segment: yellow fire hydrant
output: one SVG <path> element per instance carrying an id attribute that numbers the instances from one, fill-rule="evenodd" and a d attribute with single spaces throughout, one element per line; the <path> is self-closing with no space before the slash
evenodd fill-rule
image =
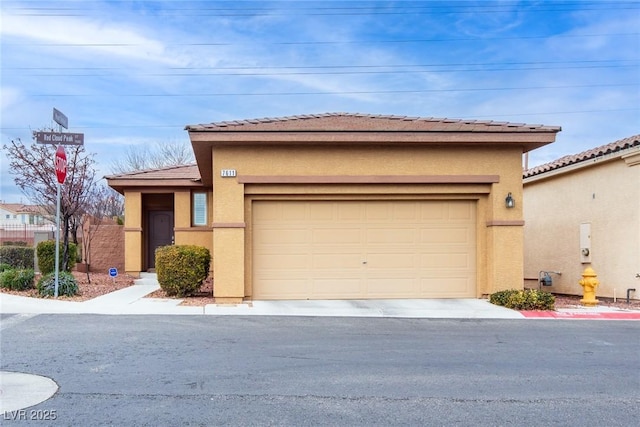
<path id="1" fill-rule="evenodd" d="M 596 279 L 597 275 L 591 267 L 587 267 L 582 274 L 582 279 L 578 282 L 583 288 L 583 297 L 580 301 L 582 305 L 590 307 L 596 306 L 599 302 L 595 296 L 595 291 L 600 282 Z"/>

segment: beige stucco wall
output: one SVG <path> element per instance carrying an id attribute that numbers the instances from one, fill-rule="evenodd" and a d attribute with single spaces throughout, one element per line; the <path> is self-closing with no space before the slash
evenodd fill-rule
<path id="1" fill-rule="evenodd" d="M 551 292 L 582 295 L 582 288 L 578 282 L 585 267 L 590 266 L 597 272 L 600 283 L 596 296 L 624 298 L 628 288 L 635 288 L 640 291 L 640 280 L 634 276 L 640 272 L 640 164 L 633 165 L 618 156 L 608 160 L 584 162 L 591 167 L 574 168 L 572 172 L 553 175 L 548 179 L 525 180 L 524 194 L 525 210 L 525 277 L 535 279 L 541 270 L 560 271 L 562 276 L 552 275 L 554 286 L 543 288 Z M 583 222 L 591 224 L 591 263 L 581 263 L 580 226 Z M 536 280 L 527 281 L 528 287 L 538 287 Z M 635 297 L 640 299 L 640 292 L 635 292 Z"/>
<path id="2" fill-rule="evenodd" d="M 125 259 L 125 272 L 137 277 L 142 269 L 142 195 L 140 191 L 125 191 L 125 219 L 124 223 Z"/>
<path id="3" fill-rule="evenodd" d="M 522 243 L 522 209 L 521 150 L 520 146 L 500 148 L 454 148 L 368 146 L 364 147 L 307 146 L 268 146 L 215 147 L 213 154 L 213 273 L 215 280 L 214 295 L 221 300 L 231 301 L 251 295 L 251 200 L 255 198 L 299 199 L 313 197 L 317 199 L 354 198 L 371 198 L 382 199 L 401 195 L 406 198 L 453 198 L 478 200 L 478 296 L 509 288 L 521 288 L 523 280 Z M 311 183 L 281 184 L 242 183 L 252 181 L 246 177 L 283 176 L 334 176 L 338 183 L 343 176 L 395 176 L 400 175 L 423 176 L 445 175 L 450 176 L 499 175 L 499 182 L 481 185 L 453 183 L 431 184 L 315 184 Z M 504 199 L 510 191 L 517 202 L 515 209 L 506 209 Z M 221 178 L 221 169 L 236 169 L 237 177 Z"/>
<path id="4" fill-rule="evenodd" d="M 210 226 L 192 226 L 192 192 L 188 189 L 174 192 L 174 239 L 176 245 L 195 245 L 204 247 L 213 252 L 212 229 Z M 212 216 L 211 212 L 212 198 L 212 193 L 208 191 L 207 198 L 208 207 L 207 205 L 208 224 L 210 224 Z"/>

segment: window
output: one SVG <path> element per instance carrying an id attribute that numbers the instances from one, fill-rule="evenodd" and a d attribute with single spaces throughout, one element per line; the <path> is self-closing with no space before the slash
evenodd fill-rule
<path id="1" fill-rule="evenodd" d="M 207 225 L 207 192 L 198 192 L 193 194 L 192 212 L 193 216 L 193 226 L 203 226 Z"/>

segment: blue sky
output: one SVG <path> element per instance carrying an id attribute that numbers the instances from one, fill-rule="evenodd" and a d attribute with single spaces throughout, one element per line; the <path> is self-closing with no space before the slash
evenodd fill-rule
<path id="1" fill-rule="evenodd" d="M 51 112 L 54 107 L 69 116 L 69 132 L 84 132 L 87 151 L 97 154 L 99 175 L 109 175 L 112 162 L 132 145 L 189 142 L 184 125 L 227 120 L 333 112 L 363 113 L 490 120 L 563 126 L 556 143 L 530 153 L 530 167 L 640 133 L 640 1 L 298 1 L 294 2 L 202 1 L 2 1 L 1 7 L 1 141 L 2 145 L 14 138 L 30 141 L 32 130 L 54 125 Z M 25 202 L 10 175 L 5 151 L 0 159 L 0 201 Z"/>

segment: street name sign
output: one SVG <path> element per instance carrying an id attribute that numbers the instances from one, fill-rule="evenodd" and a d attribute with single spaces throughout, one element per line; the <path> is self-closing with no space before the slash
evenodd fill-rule
<path id="1" fill-rule="evenodd" d="M 35 131 L 34 134 L 36 142 L 44 144 L 74 145 L 84 145 L 84 133 L 67 133 L 49 132 L 45 132 Z"/>
<path id="2" fill-rule="evenodd" d="M 55 108 L 53 108 L 53 120 L 61 126 L 65 128 L 66 129 L 68 129 L 68 120 L 67 116 Z"/>

